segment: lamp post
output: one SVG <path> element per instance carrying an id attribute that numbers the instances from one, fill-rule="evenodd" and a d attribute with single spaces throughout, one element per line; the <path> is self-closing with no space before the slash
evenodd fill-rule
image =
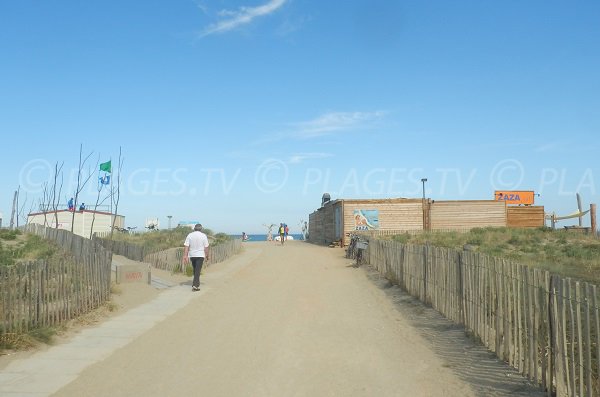
<path id="1" fill-rule="evenodd" d="M 422 185 L 422 192 L 423 196 L 422 200 L 423 220 L 423 230 L 429 230 L 429 210 L 426 206 L 425 189 L 425 183 L 427 180 L 427 178 L 423 178 L 421 179 Z"/>
<path id="2" fill-rule="evenodd" d="M 169 215 L 167 216 L 168 220 L 168 230 L 172 229 L 171 228 L 171 221 L 172 215 Z"/>

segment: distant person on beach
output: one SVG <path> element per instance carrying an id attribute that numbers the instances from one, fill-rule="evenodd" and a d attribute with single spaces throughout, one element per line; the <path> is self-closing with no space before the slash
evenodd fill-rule
<path id="1" fill-rule="evenodd" d="M 74 200 L 72 196 L 68 202 L 68 209 L 69 211 L 73 211 L 74 209 Z"/>
<path id="2" fill-rule="evenodd" d="M 283 245 L 285 240 L 285 228 L 283 224 L 284 223 L 280 223 L 280 225 L 278 231 L 280 238 L 281 245 Z"/>
<path id="3" fill-rule="evenodd" d="M 289 230 L 289 229 L 287 225 L 288 224 L 284 224 L 284 232 L 285 238 L 287 241 Z"/>
<path id="4" fill-rule="evenodd" d="M 247 241 L 249 239 L 248 235 L 244 232 L 242 234 L 242 241 Z"/>
<path id="5" fill-rule="evenodd" d="M 209 244 L 208 237 L 202 231 L 202 224 L 196 224 L 193 232 L 189 233 L 185 240 L 184 245 L 183 262 L 185 266 L 191 261 L 193 269 L 193 274 L 192 291 L 200 291 L 200 275 L 203 264 L 205 260 L 209 261 Z"/>
<path id="6" fill-rule="evenodd" d="M 79 206 L 79 211 L 84 211 L 85 209 L 85 203 L 81 203 L 80 208 Z"/>

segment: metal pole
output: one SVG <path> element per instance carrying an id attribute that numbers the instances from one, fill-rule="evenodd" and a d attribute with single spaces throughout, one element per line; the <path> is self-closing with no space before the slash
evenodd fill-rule
<path id="1" fill-rule="evenodd" d="M 427 230 L 428 229 L 427 224 L 427 212 L 425 200 L 425 183 L 427 180 L 427 178 L 422 178 L 421 180 L 422 184 L 423 196 L 422 201 L 423 221 L 423 230 Z"/>

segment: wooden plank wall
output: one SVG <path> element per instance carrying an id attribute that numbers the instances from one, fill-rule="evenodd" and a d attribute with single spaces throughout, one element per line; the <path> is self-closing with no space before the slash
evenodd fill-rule
<path id="1" fill-rule="evenodd" d="M 473 252 L 426 246 L 403 245 L 397 242 L 371 238 L 365 257 L 381 274 L 456 323 L 461 324 L 502 360 L 514 367 L 524 376 L 540 385 L 549 395 L 564 396 L 600 396 L 600 312 L 597 286 L 552 275 L 548 272 L 498 258 L 490 257 Z"/>
<path id="2" fill-rule="evenodd" d="M 309 215 L 309 241 L 318 244 L 328 244 L 334 241 L 334 234 L 335 230 L 334 219 L 334 207 L 342 204 L 339 202 L 330 202 Z"/>
<path id="3" fill-rule="evenodd" d="M 343 200 L 343 235 L 355 232 L 354 210 L 379 210 L 379 230 L 395 230 L 410 231 L 423 229 L 423 222 L 422 201 L 419 199 L 391 199 L 387 200 Z"/>
<path id="4" fill-rule="evenodd" d="M 367 199 L 365 200 L 337 200 L 329 203 L 309 215 L 309 240 L 321 244 L 328 244 L 335 240 L 334 208 L 341 205 L 343 209 L 343 245 L 347 244 L 347 234 L 355 232 L 354 210 L 379 210 L 379 234 L 392 233 L 414 232 L 424 230 L 423 204 L 421 199 Z M 428 217 L 431 231 L 466 231 L 478 227 L 534 227 L 543 226 L 544 216 L 543 207 L 507 207 L 505 202 L 493 200 L 465 200 L 461 201 L 431 201 L 427 207 L 429 211 Z M 511 225 L 509 223 L 509 214 L 510 210 Z"/>
<path id="5" fill-rule="evenodd" d="M 532 228 L 543 227 L 545 223 L 544 220 L 544 206 L 507 206 L 507 226 L 514 228 Z"/>
<path id="6" fill-rule="evenodd" d="M 507 227 L 506 203 L 493 200 L 464 200 L 462 201 L 434 201 L 431 205 L 431 212 L 430 217 L 432 230 L 451 230 L 456 229 L 460 230 L 478 227 Z"/>

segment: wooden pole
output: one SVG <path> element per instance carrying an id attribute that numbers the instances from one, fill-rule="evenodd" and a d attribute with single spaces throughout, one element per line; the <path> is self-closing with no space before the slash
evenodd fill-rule
<path id="1" fill-rule="evenodd" d="M 596 204 L 590 204 L 590 209 L 591 229 L 591 233 L 595 235 L 597 234 L 596 213 Z"/>
<path id="2" fill-rule="evenodd" d="M 579 213 L 583 212 L 582 201 L 581 202 L 581 197 L 578 192 L 576 195 L 577 200 L 577 204 L 579 212 Z M 581 227 L 584 225 L 582 224 L 583 220 L 581 216 L 580 215 L 578 218 L 579 227 Z"/>
<path id="3" fill-rule="evenodd" d="M 13 199 L 13 203 L 11 215 L 10 224 L 10 229 L 13 229 L 14 227 L 16 211 L 17 211 L 17 205 L 18 191 L 15 191 Z"/>

